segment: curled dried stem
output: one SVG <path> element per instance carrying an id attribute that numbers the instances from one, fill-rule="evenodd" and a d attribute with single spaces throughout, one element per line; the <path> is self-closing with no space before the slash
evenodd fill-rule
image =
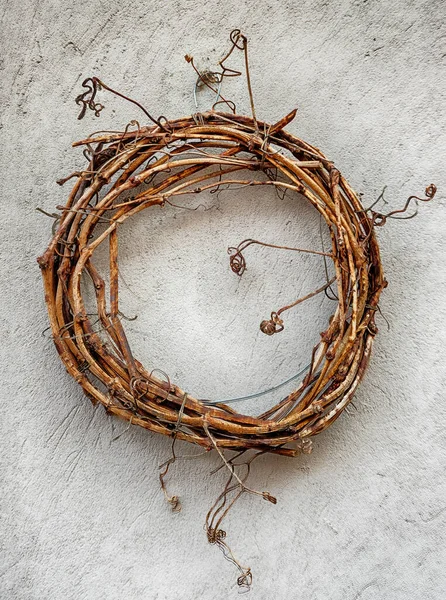
<path id="1" fill-rule="evenodd" d="M 155 124 L 162 130 L 166 132 L 169 130 L 166 127 L 161 121 L 165 117 L 154 118 L 141 103 L 112 88 L 96 77 L 89 77 L 82 82 L 82 86 L 87 90 L 78 95 L 75 100 L 76 104 L 81 105 L 81 111 L 78 116 L 79 120 L 83 119 L 88 109 L 92 110 L 97 118 L 105 106 L 100 103 L 96 102 L 96 94 L 102 89 L 106 90 L 115 95 L 135 105 Z"/>

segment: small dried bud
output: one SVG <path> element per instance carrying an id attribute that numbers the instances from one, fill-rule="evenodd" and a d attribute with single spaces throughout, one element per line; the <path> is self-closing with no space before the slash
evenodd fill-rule
<path id="1" fill-rule="evenodd" d="M 184 58 L 185 58 L 186 62 L 191 63 L 193 61 L 193 57 L 191 55 L 187 54 L 186 54 Z"/>
<path id="2" fill-rule="evenodd" d="M 270 336 L 283 330 L 284 328 L 283 321 L 276 312 L 271 314 L 271 319 L 262 321 L 260 325 L 260 328 L 263 333 Z"/>
<path id="3" fill-rule="evenodd" d="M 181 504 L 180 500 L 178 496 L 174 495 L 175 496 L 170 497 L 168 501 L 171 506 L 172 512 L 180 512 L 182 507 Z"/>
<path id="4" fill-rule="evenodd" d="M 426 197 L 430 199 L 432 199 L 435 195 L 437 191 L 437 189 L 435 185 L 433 184 L 431 184 L 426 188 L 425 193 Z"/>
<path id="5" fill-rule="evenodd" d="M 272 335 L 276 332 L 276 328 L 274 323 L 271 321 L 265 320 L 261 322 L 260 327 L 261 331 L 267 335 Z"/>

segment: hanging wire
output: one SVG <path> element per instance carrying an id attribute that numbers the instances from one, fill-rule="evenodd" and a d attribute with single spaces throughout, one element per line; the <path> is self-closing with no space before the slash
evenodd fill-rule
<path id="1" fill-rule="evenodd" d="M 229 404 L 235 402 L 253 399 L 263 396 L 271 392 L 273 392 L 283 387 L 305 373 L 310 367 L 312 363 L 309 363 L 297 373 L 291 377 L 284 381 L 264 391 L 244 396 L 227 399 L 213 401 L 205 399 L 199 399 L 204 404 L 210 406 L 221 404 Z"/>

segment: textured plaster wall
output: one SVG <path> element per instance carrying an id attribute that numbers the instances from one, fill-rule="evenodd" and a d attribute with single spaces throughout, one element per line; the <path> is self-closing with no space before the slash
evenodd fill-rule
<path id="1" fill-rule="evenodd" d="M 389 287 L 382 296 L 382 309 L 391 326 L 389 332 L 382 317 L 371 365 L 353 407 L 315 441 L 313 454 L 293 460 L 266 456 L 254 464 L 252 484 L 279 497 L 277 507 L 254 497 L 243 498 L 227 520 L 228 541 L 242 562 L 253 567 L 252 599 L 353 600 L 440 600 L 446 596 L 445 371 L 446 318 L 445 169 L 445 76 L 446 38 L 444 4 L 441 0 L 309 2 L 175 1 L 1 1 L 2 52 L 1 233 L 1 356 L 2 372 L 0 424 L 1 520 L 0 598 L 7 600 L 224 599 L 237 597 L 234 568 L 205 540 L 203 521 L 227 474 L 209 475 L 219 460 L 209 455 L 173 466 L 168 488 L 182 497 L 183 512 L 172 515 L 159 489 L 158 465 L 169 456 L 170 441 L 142 430 L 126 427 L 92 407 L 63 369 L 50 340 L 40 334 L 48 324 L 36 258 L 49 240 L 51 221 L 34 210 L 36 206 L 51 212 L 68 194 L 54 182 L 83 164 L 82 153 L 69 145 L 96 129 L 117 129 L 141 115 L 134 107 L 104 95 L 106 107 L 100 120 L 90 115 L 79 122 L 74 101 L 84 77 L 94 74 L 143 102 L 153 114 L 174 117 L 195 112 L 192 94 L 194 75 L 182 56 L 191 52 L 201 68 L 214 66 L 226 48 L 229 30 L 240 26 L 251 40 L 252 77 L 259 117 L 275 122 L 297 105 L 299 113 L 289 130 L 322 148 L 364 196 L 365 205 L 372 202 L 386 185 L 389 208 L 399 208 L 410 193 L 421 193 L 431 181 L 440 187 L 436 201 L 421 207 L 417 219 L 390 223 L 378 233 Z M 332 309 L 329 302 L 318 297 L 288 315 L 284 333 L 271 339 L 258 333 L 258 322 L 272 311 L 324 281 L 320 259 L 253 248 L 248 257 L 250 268 L 241 282 L 229 271 L 225 249 L 247 237 L 310 247 L 319 246 L 318 217 L 298 198 L 277 199 L 272 192 L 250 188 L 199 199 L 212 210 L 190 213 L 174 209 L 143 215 L 122 231 L 123 308 L 139 318 L 126 326 L 136 353 L 147 365 L 164 369 L 176 383 L 198 396 L 225 397 L 255 392 L 286 379 L 303 366 Z M 242 113 L 250 111 L 244 81 L 235 79 L 224 88 Z M 254 412 L 274 401 L 273 397 L 239 408 Z M 206 109 L 212 99 L 203 94 L 200 108 Z"/>

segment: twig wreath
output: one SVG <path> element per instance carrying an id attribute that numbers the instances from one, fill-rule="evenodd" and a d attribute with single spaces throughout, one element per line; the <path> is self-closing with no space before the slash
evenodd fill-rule
<path id="1" fill-rule="evenodd" d="M 426 188 L 426 198 L 410 197 L 402 210 L 384 214 L 374 210 L 375 202 L 368 210 L 333 163 L 320 150 L 284 130 L 296 115 L 296 109 L 273 125 L 257 119 L 249 75 L 247 38 L 237 30 L 231 32 L 231 49 L 219 64 L 220 72 L 199 72 L 190 56 L 185 57 L 198 74 L 193 96 L 203 87 L 210 88 L 217 96 L 212 110 L 179 119 L 153 118 L 141 104 L 108 87 L 96 77 L 83 82 L 85 90 L 76 100 L 81 107 L 80 119 L 91 108 L 98 117 L 103 107 L 95 98 L 101 87 L 137 105 L 152 123 L 144 126 L 133 120 L 123 132 L 100 132 L 72 145 L 83 146 L 89 167 L 57 183 L 77 178 L 65 206 L 59 206 L 53 239 L 38 261 L 43 275 L 45 296 L 54 343 L 69 374 L 78 382 L 93 403 L 101 403 L 109 413 L 141 427 L 172 438 L 172 457 L 161 467 L 160 484 L 174 511 L 180 508 L 179 498 L 168 494 L 164 481 L 168 468 L 176 459 L 175 440 L 184 440 L 218 454 L 229 471 L 228 482 L 206 517 L 207 535 L 239 569 L 238 585 L 250 587 L 251 570 L 240 565 L 225 542 L 221 522 L 234 503 L 245 492 L 258 494 L 275 505 L 276 499 L 268 492 L 258 492 L 245 485 L 252 459 L 267 452 L 293 457 L 312 448 L 310 438 L 331 425 L 351 401 L 367 367 L 377 329 L 375 319 L 382 290 L 386 286 L 375 229 L 389 218 L 412 218 L 403 215 L 411 202 L 432 200 L 436 190 L 434 184 Z M 283 312 L 318 293 L 330 293 L 337 306 L 313 351 L 307 371 L 297 388 L 270 409 L 256 417 L 241 414 L 228 404 L 200 400 L 179 388 L 160 369 L 147 370 L 133 355 L 122 323 L 118 283 L 118 229 L 128 218 L 150 207 L 178 206 L 182 196 L 220 188 L 224 184 L 242 186 L 267 185 L 279 191 L 298 192 L 315 207 L 327 225 L 331 239 L 330 252 L 284 247 L 249 239 L 229 250 L 231 270 L 241 277 L 246 267 L 244 251 L 252 244 L 315 253 L 333 261 L 335 277 L 310 294 L 274 312 L 259 327 L 269 336 L 284 329 Z M 252 113 L 250 117 L 237 114 L 235 104 L 221 95 L 222 79 L 241 74 L 224 65 L 235 48 L 244 52 L 247 81 Z M 98 247 L 108 243 L 110 264 L 108 301 L 105 281 L 94 265 L 94 254 Z M 81 280 L 85 273 L 94 286 L 97 308 L 95 315 L 87 312 Z M 253 180 L 249 174 L 259 170 L 268 176 L 264 181 Z M 250 451 L 245 461 L 237 462 L 239 457 Z M 105 224 L 100 233 L 95 232 L 97 224 Z M 219 105 L 227 108 L 226 113 L 216 110 Z"/>

